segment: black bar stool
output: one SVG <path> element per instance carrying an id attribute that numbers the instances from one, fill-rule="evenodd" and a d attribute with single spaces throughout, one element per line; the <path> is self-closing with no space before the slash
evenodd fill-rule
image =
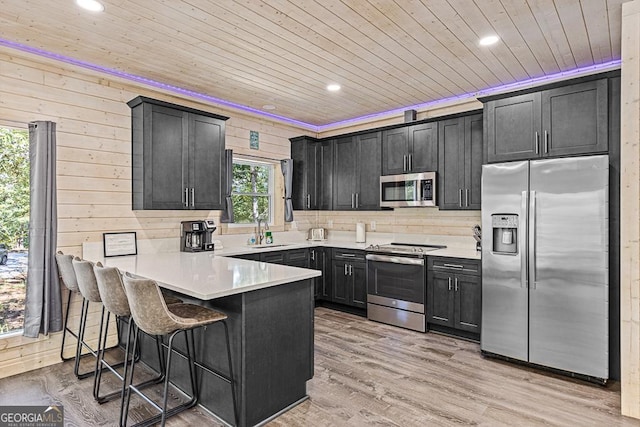
<path id="1" fill-rule="evenodd" d="M 135 355 L 129 360 L 129 349 L 133 322 L 121 275 L 118 269 L 114 267 L 104 267 L 98 262 L 93 268 L 102 303 L 107 312 L 106 323 L 98 348 L 98 358 L 96 366 L 96 374 L 94 378 L 94 387 L 93 391 L 94 397 L 100 404 L 118 397 L 121 397 L 121 405 L 120 418 L 122 418 L 122 411 L 125 394 L 125 379 L 127 375 L 127 370 L 129 365 L 136 362 L 139 355 Z M 107 344 L 109 323 L 111 314 L 115 315 L 118 320 L 127 322 L 124 369 L 122 375 L 104 359 L 105 348 Z M 107 368 L 111 372 L 122 382 L 121 389 L 100 397 L 100 390 L 103 368 Z M 161 340 L 159 336 L 154 336 L 158 354 L 159 369 L 158 376 L 136 385 L 141 388 L 148 385 L 160 383 L 164 380 L 165 363 Z M 177 298 L 165 299 L 167 304 L 183 302 Z"/>
<path id="2" fill-rule="evenodd" d="M 127 383 L 126 399 L 121 420 L 121 426 L 126 426 L 129 404 L 132 391 L 137 394 L 161 412 L 157 415 L 135 425 L 138 426 L 147 426 L 160 422 L 163 427 L 167 418 L 196 405 L 198 401 L 199 393 L 196 376 L 194 354 L 195 350 L 193 329 L 219 322 L 224 326 L 226 343 L 229 372 L 229 376 L 209 369 L 205 370 L 228 382 L 231 387 L 235 424 L 238 425 L 238 414 L 232 366 L 231 352 L 228 329 L 226 322 L 227 315 L 223 313 L 204 307 L 192 304 L 174 304 L 167 306 L 162 296 L 162 292 L 155 281 L 147 279 L 135 279 L 125 272 L 123 279 L 126 293 L 131 311 L 136 327 L 133 344 L 134 352 L 138 344 L 139 329 L 151 335 L 161 335 L 168 336 L 168 348 L 162 405 L 158 405 L 131 383 L 135 364 L 131 368 L 129 372 L 129 378 L 125 379 Z M 173 339 L 181 332 L 185 333 L 186 350 L 189 367 L 192 395 L 189 401 L 167 410 L 168 389 L 170 380 L 171 358 L 173 351 Z"/>

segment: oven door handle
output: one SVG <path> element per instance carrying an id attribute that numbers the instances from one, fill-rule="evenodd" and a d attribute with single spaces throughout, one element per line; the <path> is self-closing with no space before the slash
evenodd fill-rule
<path id="1" fill-rule="evenodd" d="M 367 254 L 366 257 L 367 260 L 372 261 L 386 262 L 398 264 L 416 265 L 420 265 L 424 266 L 425 263 L 424 258 L 413 258 L 397 256 L 382 255 L 376 254 Z"/>

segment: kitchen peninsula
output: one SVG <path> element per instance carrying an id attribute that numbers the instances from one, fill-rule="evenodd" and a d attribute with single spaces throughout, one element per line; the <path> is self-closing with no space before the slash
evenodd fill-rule
<path id="1" fill-rule="evenodd" d="M 211 252 L 192 253 L 170 252 L 100 259 L 103 264 L 116 267 L 131 274 L 156 280 L 160 286 L 186 301 L 217 309 L 227 314 L 232 348 L 233 366 L 239 410 L 239 426 L 259 424 L 306 399 L 306 382 L 313 377 L 314 315 L 313 278 L 320 275 L 318 271 L 218 256 Z M 201 390 L 200 404 L 228 423 L 233 423 L 233 406 L 228 384 L 199 369 L 198 379 Z M 226 353 L 223 347 L 223 329 L 212 326 L 196 332 L 196 356 L 199 363 L 226 372 Z M 185 390 L 189 389 L 187 363 L 178 357 L 174 366 L 174 383 Z M 156 367 L 152 340 L 143 341 L 142 359 L 152 367 Z"/>

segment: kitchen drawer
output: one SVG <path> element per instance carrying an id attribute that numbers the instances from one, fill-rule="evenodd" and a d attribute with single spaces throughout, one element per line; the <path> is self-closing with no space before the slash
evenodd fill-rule
<path id="1" fill-rule="evenodd" d="M 428 256 L 428 269 L 431 270 L 436 271 L 457 272 L 469 275 L 481 275 L 481 264 L 480 260 L 461 258 Z"/>
<path id="2" fill-rule="evenodd" d="M 365 252 L 358 250 L 338 249 L 334 248 L 332 252 L 332 259 L 337 260 L 362 261 L 365 262 Z"/>

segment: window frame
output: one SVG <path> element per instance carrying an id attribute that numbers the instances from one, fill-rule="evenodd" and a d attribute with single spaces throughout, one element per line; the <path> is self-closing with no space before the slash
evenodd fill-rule
<path id="1" fill-rule="evenodd" d="M 243 157 L 233 157 L 233 165 L 238 164 L 254 166 L 265 166 L 269 168 L 268 189 L 268 193 L 237 193 L 232 190 L 231 195 L 253 196 L 268 197 L 269 203 L 269 220 L 267 224 L 270 226 L 274 226 L 275 208 L 275 203 L 274 199 L 275 195 L 275 174 L 276 164 L 272 161 Z M 250 222 L 240 223 L 235 221 L 226 225 L 233 228 L 252 227 L 257 226 L 257 222 Z M 234 219 L 235 217 L 235 210 L 234 212 Z"/>

